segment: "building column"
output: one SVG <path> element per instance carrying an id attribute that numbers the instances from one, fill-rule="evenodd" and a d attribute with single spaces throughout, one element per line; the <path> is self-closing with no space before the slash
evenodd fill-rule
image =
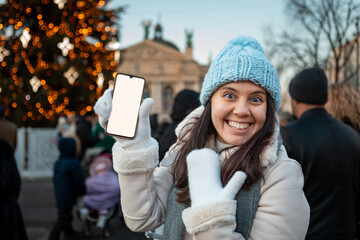
<path id="1" fill-rule="evenodd" d="M 155 82 L 151 84 L 150 88 L 151 94 L 151 98 L 153 98 L 155 102 L 153 107 L 152 109 L 152 113 L 161 113 L 162 111 L 162 88 L 161 83 Z"/>

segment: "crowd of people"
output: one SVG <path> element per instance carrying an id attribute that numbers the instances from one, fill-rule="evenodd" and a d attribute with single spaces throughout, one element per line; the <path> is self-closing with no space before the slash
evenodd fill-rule
<path id="1" fill-rule="evenodd" d="M 55 140 L 57 142 L 60 155 L 54 166 L 53 182 L 57 211 L 57 218 L 50 232 L 49 239 L 54 240 L 61 239 L 61 235 L 64 235 L 66 239 L 77 239 L 83 237 L 81 233 L 73 228 L 72 222 L 75 207 L 81 219 L 85 222 L 92 211 L 96 211 L 97 215 L 97 227 L 103 229 L 108 218 L 106 218 L 108 210 L 120 202 L 120 191 L 117 176 L 112 168 L 112 147 L 115 141 L 112 137 L 108 136 L 98 122 L 95 112 L 91 111 L 80 117 L 60 115 L 58 119 Z"/>
<path id="2" fill-rule="evenodd" d="M 279 78 L 275 69 L 265 56 L 262 48 L 255 38 L 241 36 L 230 41 L 213 61 L 203 82 L 201 92 L 185 89 L 175 96 L 170 118 L 150 113 L 154 100 L 150 98 L 144 99 L 141 105 L 136 136 L 130 139 L 109 136 L 105 133 L 106 123 L 110 115 L 111 109 L 111 89 L 107 90 L 94 106 L 95 112 L 91 111 L 80 117 L 60 115 L 58 121 L 56 140 L 60 154 L 54 165 L 53 180 L 57 211 L 57 218 L 50 232 L 49 239 L 77 239 L 83 236 L 72 227 L 74 208 L 78 208 L 79 217 L 85 220 L 93 210 L 98 213 L 97 227 L 104 228 L 109 209 L 120 203 L 127 226 L 134 231 L 152 231 L 160 227 L 164 239 L 314 239 L 360 239 L 360 89 L 349 82 L 329 84 L 324 70 L 316 66 L 304 69 L 291 79 L 288 89 L 291 100 L 291 112 L 280 109 L 281 97 Z M 20 192 L 21 182 L 14 157 L 16 145 L 16 126 L 5 119 L 5 107 L 0 106 L 0 186 L 1 190 L 0 229 L 6 239 L 27 239 L 24 223 L 17 200 Z"/>

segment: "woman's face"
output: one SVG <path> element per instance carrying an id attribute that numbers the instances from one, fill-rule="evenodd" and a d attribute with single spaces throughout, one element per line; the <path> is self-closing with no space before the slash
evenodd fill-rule
<path id="1" fill-rule="evenodd" d="M 266 119 L 267 103 L 267 93 L 263 88 L 248 81 L 242 81 L 240 82 L 233 82 L 225 84 L 216 91 L 211 98 L 211 118 L 218 135 L 219 140 L 225 143 L 238 146 L 243 144 L 247 141 L 257 132 L 262 128 Z"/>

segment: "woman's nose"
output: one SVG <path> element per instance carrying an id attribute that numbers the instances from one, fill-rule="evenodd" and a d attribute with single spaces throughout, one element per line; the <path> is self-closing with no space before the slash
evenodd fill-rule
<path id="1" fill-rule="evenodd" d="M 235 103 L 235 106 L 233 112 L 234 114 L 240 117 L 245 116 L 251 115 L 250 114 L 249 108 L 246 101 L 239 101 Z"/>

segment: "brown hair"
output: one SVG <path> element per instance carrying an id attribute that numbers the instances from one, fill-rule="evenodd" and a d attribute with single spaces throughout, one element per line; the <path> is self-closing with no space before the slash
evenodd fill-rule
<path id="1" fill-rule="evenodd" d="M 240 170 L 246 173 L 247 178 L 244 184 L 243 188 L 247 189 L 254 183 L 263 177 L 260 157 L 265 150 L 266 146 L 270 144 L 276 121 L 275 116 L 274 103 L 271 97 L 267 94 L 267 107 L 266 120 L 262 128 L 251 138 L 245 143 L 228 158 L 223 162 L 221 169 L 221 179 L 224 187 L 235 173 Z M 212 135 L 216 136 L 217 133 L 211 119 L 211 101 L 209 101 L 200 117 L 196 121 L 196 123 L 189 123 L 189 127 L 187 131 L 181 133 L 179 137 L 178 145 L 180 145 L 180 149 L 175 159 L 173 167 L 173 179 L 175 183 L 174 187 L 177 189 L 177 202 L 182 203 L 190 202 L 190 196 L 189 191 L 187 170 L 186 157 L 193 149 L 199 149 L 204 148 Z"/>

